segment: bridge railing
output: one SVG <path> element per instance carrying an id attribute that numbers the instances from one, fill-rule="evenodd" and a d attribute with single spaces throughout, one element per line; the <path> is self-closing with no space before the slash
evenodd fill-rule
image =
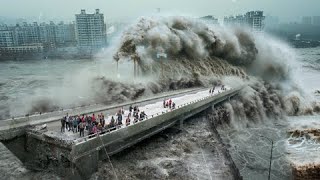
<path id="1" fill-rule="evenodd" d="M 209 98 L 213 96 L 218 95 L 216 94 L 209 94 L 209 95 L 192 101 L 184 103 L 175 107 L 175 109 L 167 109 L 164 111 L 156 113 L 149 115 L 145 118 L 142 120 L 139 119 L 138 122 L 132 123 L 131 124 L 131 120 L 129 125 L 124 124 L 123 127 L 121 124 L 119 129 L 116 124 L 115 127 L 108 128 L 93 134 L 88 135 L 77 139 L 74 141 L 76 144 L 79 143 L 87 141 L 87 140 L 95 138 L 99 136 L 100 135 L 104 135 L 109 133 L 114 132 L 120 129 L 125 128 L 129 126 L 133 126 L 149 119 L 152 118 L 162 115 L 166 113 L 171 112 L 180 108 L 184 107 L 188 105 L 193 104 L 198 102 Z M 227 89 L 220 92 L 218 90 L 218 94 L 222 93 L 233 89 L 230 89 L 232 88 L 228 89 Z"/>

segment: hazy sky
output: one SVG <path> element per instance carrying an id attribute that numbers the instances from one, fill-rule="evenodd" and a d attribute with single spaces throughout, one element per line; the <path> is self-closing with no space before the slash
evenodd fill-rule
<path id="1" fill-rule="evenodd" d="M 0 16 L 12 18 L 25 18 L 34 21 L 62 20 L 67 21 L 72 21 L 74 18 L 74 14 L 79 13 L 81 9 L 85 9 L 89 12 L 94 12 L 94 9 L 100 8 L 101 12 L 105 14 L 107 20 L 130 18 L 132 19 L 144 15 L 149 15 L 156 12 L 156 8 L 161 8 L 161 13 L 179 15 L 179 14 L 195 16 L 213 15 L 220 18 L 226 15 L 244 14 L 246 11 L 253 10 L 263 10 L 268 15 L 278 16 L 282 19 L 287 20 L 292 20 L 304 15 L 320 15 L 320 0 L 0 0 Z"/>

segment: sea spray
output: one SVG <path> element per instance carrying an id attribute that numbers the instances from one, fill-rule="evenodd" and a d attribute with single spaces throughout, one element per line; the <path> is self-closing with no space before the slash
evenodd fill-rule
<path id="1" fill-rule="evenodd" d="M 245 88 L 242 99 L 237 103 L 241 106 L 246 105 L 246 111 L 251 111 L 245 116 L 255 119 L 265 119 L 265 117 L 274 116 L 280 117 L 286 114 L 297 114 L 305 112 L 306 104 L 297 104 L 295 98 L 303 99 L 304 95 L 291 78 L 292 64 L 295 64 L 294 55 L 288 46 L 266 35 L 256 35 L 245 29 L 207 25 L 202 21 L 190 18 L 176 16 L 174 17 L 145 17 L 141 18 L 124 32 L 121 37 L 119 43 L 112 47 L 113 57 L 108 56 L 107 58 L 113 58 L 118 64 L 130 62 L 138 65 L 137 70 L 139 74 L 134 81 L 120 80 L 114 75 L 94 75 L 90 74 L 87 81 L 85 94 L 90 94 L 90 99 L 97 103 L 103 103 L 108 104 L 136 99 L 136 98 L 169 90 L 193 87 L 211 87 L 225 77 L 230 76 L 239 77 L 241 81 L 246 82 L 250 87 Z M 40 109 L 46 110 L 49 108 L 38 108 L 44 103 L 35 103 L 30 112 Z M 61 101 L 45 107 L 65 106 L 65 102 Z M 303 105 L 297 113 L 297 105 Z M 77 100 L 71 104 L 78 104 Z M 299 94 L 290 93 L 294 91 Z M 78 87 L 80 85 L 70 85 Z"/>

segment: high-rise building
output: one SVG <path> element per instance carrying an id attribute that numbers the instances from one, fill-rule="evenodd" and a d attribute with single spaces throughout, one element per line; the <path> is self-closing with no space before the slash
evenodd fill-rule
<path id="1" fill-rule="evenodd" d="M 4 47 L 13 46 L 14 44 L 14 36 L 12 31 L 6 26 L 0 26 L 0 47 Z"/>
<path id="2" fill-rule="evenodd" d="M 249 11 L 251 12 L 247 12 L 245 15 L 241 15 L 226 17 L 224 19 L 224 24 L 227 25 L 244 26 L 248 26 L 251 30 L 255 32 L 259 32 L 263 30 L 264 26 L 265 15 L 264 17 L 263 12 L 264 11 Z"/>
<path id="3" fill-rule="evenodd" d="M 81 10 L 81 14 L 76 14 L 76 36 L 78 43 L 78 47 L 84 49 L 88 49 L 90 50 L 100 48 L 106 45 L 106 26 L 104 22 L 104 15 L 98 11 L 100 9 L 96 9 L 95 13 L 91 14 L 87 14 L 85 10 Z"/>
<path id="4" fill-rule="evenodd" d="M 30 46 L 33 44 L 37 44 L 42 43 L 45 48 L 51 48 L 60 47 L 73 46 L 76 44 L 75 31 L 75 23 L 66 24 L 62 23 L 56 24 L 50 21 L 50 24 L 42 23 L 39 26 L 35 21 L 33 24 L 29 24 L 25 23 L 21 24 L 17 24 L 16 26 L 12 26 L 8 27 L 5 25 L 0 26 L 0 47 L 17 46 Z"/>
<path id="5" fill-rule="evenodd" d="M 315 25 L 319 26 L 320 24 L 320 16 L 313 16 L 313 25 Z"/>
<path id="6" fill-rule="evenodd" d="M 65 24 L 62 22 L 61 22 L 55 26 L 55 42 L 58 44 L 69 44 L 74 42 L 75 38 L 75 25 L 73 24 Z"/>
<path id="7" fill-rule="evenodd" d="M 250 27 L 251 27 L 253 31 L 258 31 L 258 32 L 263 30 L 264 26 L 263 20 L 265 19 L 265 16 L 263 16 L 263 11 L 251 11 L 246 13 L 246 19 L 249 26 Z"/>
<path id="8" fill-rule="evenodd" d="M 60 24 L 55 24 L 54 22 L 50 22 L 50 24 L 42 23 L 40 24 L 39 29 L 40 38 L 40 42 L 45 44 L 47 46 L 45 47 L 62 46 L 67 46 L 75 44 L 76 40 L 75 35 L 75 27 L 74 23 L 66 24 L 62 22 L 58 23 Z"/>
<path id="9" fill-rule="evenodd" d="M 31 24 L 23 23 L 23 25 L 17 25 L 17 26 L 13 28 L 15 41 L 15 45 L 24 45 L 28 44 L 39 43 L 40 41 L 40 37 L 38 25 L 37 23 L 33 23 L 31 26 Z"/>
<path id="10" fill-rule="evenodd" d="M 302 24 L 307 25 L 311 25 L 312 23 L 312 17 L 310 16 L 306 16 L 302 17 Z"/>

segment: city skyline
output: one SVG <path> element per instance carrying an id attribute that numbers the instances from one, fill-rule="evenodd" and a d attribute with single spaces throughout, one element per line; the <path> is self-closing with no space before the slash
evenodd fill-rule
<path id="1" fill-rule="evenodd" d="M 18 0 L 2 0 L 0 10 L 0 17 L 11 19 L 13 21 L 19 19 L 26 20 L 30 22 L 37 21 L 35 22 L 58 21 L 65 21 L 67 22 L 74 21 L 74 14 L 78 13 L 80 9 L 87 9 L 89 13 L 93 13 L 95 9 L 99 8 L 104 14 L 107 20 L 130 20 L 135 19 L 140 16 L 152 15 L 158 12 L 158 7 L 163 15 L 174 15 L 203 16 L 209 14 L 221 19 L 225 16 L 242 14 L 250 10 L 260 10 L 264 11 L 266 15 L 278 16 L 281 20 L 288 21 L 293 21 L 302 16 L 315 16 L 320 15 L 318 12 L 318 7 L 320 6 L 320 2 L 316 0 L 311 0 L 306 3 L 301 0 L 287 0 L 277 1 L 273 0 L 269 1 L 258 2 L 254 0 L 203 0 L 188 2 L 180 0 L 171 1 L 167 0 L 155 0 L 151 1 L 141 0 L 132 1 L 126 0 L 115 1 L 115 0 L 106 1 L 98 0 L 87 1 L 81 0 L 70 0 L 66 1 L 58 0 L 52 1 L 30 0 L 22 2 Z M 29 6 L 31 8 L 24 8 Z M 289 8 L 282 8 L 284 7 L 291 7 Z"/>

